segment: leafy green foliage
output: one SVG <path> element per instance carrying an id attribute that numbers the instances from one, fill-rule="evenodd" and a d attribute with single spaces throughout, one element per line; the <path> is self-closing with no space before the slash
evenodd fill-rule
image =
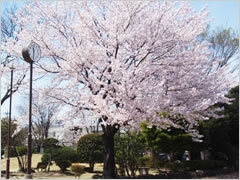
<path id="1" fill-rule="evenodd" d="M 49 154 L 45 152 L 42 154 L 41 161 L 42 163 L 47 164 L 48 164 L 49 160 Z"/>
<path id="2" fill-rule="evenodd" d="M 58 147 L 57 146 L 57 145 L 59 141 L 57 139 L 53 138 L 48 138 L 44 140 L 43 143 L 43 148 L 47 149 L 52 148 Z"/>
<path id="3" fill-rule="evenodd" d="M 219 119 L 215 119 L 213 118 L 206 122 L 206 126 L 208 127 L 208 131 L 210 139 L 210 143 L 211 157 L 213 159 L 220 160 L 224 159 L 223 156 L 224 153 L 227 158 L 224 158 L 229 160 L 235 165 L 236 160 L 239 160 L 239 86 L 235 87 L 236 88 L 231 89 L 227 95 L 227 97 L 232 98 L 233 98 L 231 104 L 227 104 L 219 103 L 214 106 L 217 107 L 224 107 L 224 109 L 221 113 L 226 117 Z"/>
<path id="4" fill-rule="evenodd" d="M 222 161 L 212 160 L 192 160 L 190 161 L 185 161 L 183 162 L 185 169 L 193 171 L 201 169 L 213 169 L 224 168 L 222 167 L 226 166 L 226 162 Z"/>
<path id="5" fill-rule="evenodd" d="M 63 147 L 57 149 L 56 152 L 53 153 L 52 158 L 56 163 L 58 167 L 59 166 L 61 170 L 61 171 L 65 171 L 65 170 L 72 165 L 70 164 L 78 161 L 78 156 L 76 152 L 77 151 L 74 151 L 71 147 L 67 147 L 63 146 Z"/>
<path id="6" fill-rule="evenodd" d="M 185 170 L 184 164 L 182 163 L 170 162 L 166 162 L 168 163 L 165 163 L 164 167 L 173 171 L 176 171 Z"/>
<path id="7" fill-rule="evenodd" d="M 44 152 L 41 159 L 43 163 L 48 163 L 49 159 L 49 155 L 51 152 L 51 160 L 55 161 L 56 165 L 59 166 L 62 172 L 66 171 L 66 169 L 72 165 L 70 164 L 78 161 L 78 156 L 76 152 L 70 147 L 62 146 L 64 147 L 61 147 L 51 148 Z"/>
<path id="8" fill-rule="evenodd" d="M 212 169 L 217 169 L 225 167 L 227 165 L 225 161 L 211 160 L 189 160 L 191 161 L 186 161 L 178 163 L 176 162 L 169 162 L 165 164 L 165 168 L 167 168 L 173 171 L 180 171 L 184 170 L 193 171 L 199 170 Z"/>
<path id="9" fill-rule="evenodd" d="M 142 130 L 141 135 L 141 139 L 144 143 L 148 149 L 152 151 L 155 157 L 155 161 L 159 161 L 160 164 L 161 158 L 157 156 L 160 153 L 171 153 L 172 155 L 171 160 L 176 160 L 180 158 L 174 155 L 178 152 L 178 154 L 182 154 L 185 150 L 188 150 L 194 152 L 199 152 L 207 147 L 208 143 L 208 136 L 205 136 L 204 139 L 203 143 L 195 142 L 193 141 L 191 136 L 181 129 L 172 128 L 168 128 L 168 130 L 164 130 L 160 129 L 155 126 L 154 126 L 150 128 L 147 127 L 147 123 L 142 123 L 141 126 Z M 196 128 L 201 132 L 199 133 L 204 132 L 204 124 L 200 122 L 199 127 Z"/>
<path id="10" fill-rule="evenodd" d="M 55 159 L 53 159 L 53 153 L 55 156 L 57 151 L 58 153 L 58 149 L 62 147 L 58 145 L 57 146 L 58 140 L 53 138 L 48 138 L 43 141 L 43 146 L 45 149 L 41 159 L 42 163 L 47 164 L 48 164 L 48 171 L 50 171 L 51 161 Z"/>
<path id="11" fill-rule="evenodd" d="M 67 168 L 71 166 L 71 161 L 70 160 L 62 159 L 57 159 L 59 160 L 55 160 L 57 166 L 59 166 L 59 168 L 60 168 L 62 172 L 64 172 L 68 169 Z"/>
<path id="12" fill-rule="evenodd" d="M 17 125 L 16 120 L 12 120 L 11 123 L 11 131 L 10 133 L 11 141 L 10 143 L 14 150 L 16 146 L 20 146 L 25 144 L 24 143 L 27 138 L 27 129 L 25 128 L 21 129 L 20 131 L 16 132 L 17 130 Z M 6 117 L 1 119 L 1 146 L 3 149 L 7 146 L 8 132 L 8 118 Z M 16 153 L 12 154 L 13 153 L 9 153 L 11 154 L 15 156 L 16 156 Z M 14 156 L 9 155 L 12 157 Z"/>
<path id="13" fill-rule="evenodd" d="M 16 147 L 12 146 L 11 145 L 9 150 L 10 154 L 10 157 L 17 157 Z M 7 157 L 8 150 L 7 147 L 7 145 L 4 150 L 4 156 Z"/>
<path id="14" fill-rule="evenodd" d="M 150 161 L 150 157 L 148 156 L 143 156 L 139 158 L 138 157 L 138 162 L 139 166 L 144 167 L 148 167 L 146 166 L 150 167 L 151 166 Z"/>
<path id="15" fill-rule="evenodd" d="M 23 156 L 27 154 L 27 146 L 17 146 L 16 149 L 16 151 L 19 156 Z"/>
<path id="16" fill-rule="evenodd" d="M 138 167 L 138 162 L 140 157 L 142 157 L 145 151 L 145 147 L 143 143 L 141 141 L 140 135 L 135 132 L 127 131 L 123 133 L 118 132 L 115 136 L 114 142 L 115 146 L 115 160 L 116 162 L 119 166 L 119 171 L 121 175 L 125 175 L 125 171 L 129 177 L 130 175 L 130 171 L 132 176 L 135 176 L 136 171 Z"/>
<path id="17" fill-rule="evenodd" d="M 27 167 L 27 146 L 17 146 L 16 148 L 17 158 L 20 170 L 23 172 L 25 172 Z"/>
<path id="18" fill-rule="evenodd" d="M 93 170 L 94 168 L 94 164 L 97 162 L 103 162 L 103 157 L 104 153 L 103 140 L 102 135 L 93 133 L 94 134 L 88 134 L 80 138 L 77 145 L 77 154 L 78 152 L 80 162 L 89 163 L 89 167 Z"/>

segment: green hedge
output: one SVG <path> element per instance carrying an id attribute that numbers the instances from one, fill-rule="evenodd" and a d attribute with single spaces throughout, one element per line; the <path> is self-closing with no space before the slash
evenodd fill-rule
<path id="1" fill-rule="evenodd" d="M 42 162 L 47 163 L 48 161 L 48 153 L 52 154 L 51 155 L 51 160 L 54 161 L 55 161 L 56 165 L 60 168 L 62 172 L 66 171 L 68 167 L 70 167 L 72 163 L 77 162 L 78 160 L 78 156 L 75 150 L 74 150 L 70 147 L 63 146 L 61 147 L 51 149 L 51 153 L 49 150 L 43 153 L 42 158 Z"/>
<path id="2" fill-rule="evenodd" d="M 170 162 L 168 162 L 164 164 L 164 167 L 169 169 L 173 171 L 176 171 L 185 170 L 184 164 L 182 163 Z"/>
<path id="3" fill-rule="evenodd" d="M 217 169 L 222 168 L 226 166 L 227 166 L 227 162 L 223 161 L 215 160 L 189 160 L 191 161 L 186 161 L 179 163 L 174 162 L 170 162 L 166 163 L 164 167 L 174 171 L 185 170 L 193 171 L 198 170 L 213 169 Z"/>
<path id="4" fill-rule="evenodd" d="M 187 170 L 191 170 L 192 171 L 202 169 L 215 169 L 222 168 L 228 164 L 224 161 L 212 160 L 192 160 L 190 161 L 185 161 L 183 162 L 184 166 Z"/>

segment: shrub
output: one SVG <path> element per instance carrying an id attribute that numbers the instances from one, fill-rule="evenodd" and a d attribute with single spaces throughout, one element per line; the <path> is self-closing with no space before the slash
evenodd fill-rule
<path id="1" fill-rule="evenodd" d="M 103 151 L 104 151 L 102 135 L 96 134 L 87 134 L 79 139 L 77 146 L 77 150 L 79 157 L 80 162 L 87 163 L 89 163 L 89 167 L 93 170 L 94 168 L 94 164 L 97 162 L 103 162 L 103 158 L 104 154 Z"/>
<path id="2" fill-rule="evenodd" d="M 61 170 L 63 172 L 67 170 L 67 168 L 71 166 L 71 161 L 69 160 L 65 160 L 57 159 L 59 160 L 55 160 L 56 164 Z"/>
<path id="3" fill-rule="evenodd" d="M 176 171 L 185 170 L 185 165 L 182 163 L 172 162 L 169 162 L 165 163 L 164 167 L 169 169 L 173 171 Z"/>
<path id="4" fill-rule="evenodd" d="M 66 171 L 67 168 L 70 167 L 73 162 L 77 162 L 78 160 L 78 156 L 76 152 L 70 147 L 68 147 L 62 146 L 64 147 L 56 148 L 54 152 L 52 152 L 52 160 L 56 162 L 56 165 L 60 168 L 62 172 Z M 47 161 L 45 160 L 49 157 L 47 155 L 43 155 L 42 157 L 42 161 Z M 43 153 L 46 154 L 48 153 Z"/>
<path id="5" fill-rule="evenodd" d="M 150 163 L 150 157 L 146 156 L 143 156 L 139 158 L 138 161 L 139 166 L 146 167 L 144 166 L 150 167 L 151 166 Z"/>
<path id="6" fill-rule="evenodd" d="M 10 146 L 10 157 L 17 157 L 16 147 Z M 8 152 L 7 147 L 6 145 L 5 149 L 4 153 L 5 151 L 5 157 L 7 157 L 7 150 Z"/>
<path id="7" fill-rule="evenodd" d="M 78 164 L 72 164 L 71 167 L 71 171 L 75 173 L 76 175 L 80 177 L 84 172 L 85 166 Z"/>
<path id="8" fill-rule="evenodd" d="M 221 168 L 227 165 L 225 161 L 211 160 L 193 160 L 189 161 L 184 161 L 183 163 L 186 169 L 189 170 L 193 171 L 203 169 L 216 169 Z"/>
<path id="9" fill-rule="evenodd" d="M 20 156 L 28 155 L 27 154 L 27 146 L 17 146 L 16 149 L 17 154 Z"/>
<path id="10" fill-rule="evenodd" d="M 174 171 L 183 170 L 195 171 L 196 170 L 212 169 L 216 169 L 225 167 L 228 164 L 224 161 L 212 160 L 189 160 L 191 161 L 186 161 L 179 163 L 174 162 L 170 162 L 165 164 L 165 167 L 170 169 Z"/>
<path id="11" fill-rule="evenodd" d="M 47 164 L 49 160 L 49 154 L 45 152 L 42 154 L 41 161 L 42 162 L 45 164 Z"/>
<path id="12" fill-rule="evenodd" d="M 57 139 L 52 138 L 48 138 L 44 140 L 43 143 L 43 148 L 45 149 L 57 147 L 58 141 Z"/>
<path id="13" fill-rule="evenodd" d="M 27 146 L 18 146 L 16 147 L 17 157 L 18 161 L 20 170 L 23 172 L 25 172 L 25 171 L 27 167 Z"/>

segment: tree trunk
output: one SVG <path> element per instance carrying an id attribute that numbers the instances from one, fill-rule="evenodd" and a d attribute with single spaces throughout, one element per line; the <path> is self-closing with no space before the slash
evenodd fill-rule
<path id="1" fill-rule="evenodd" d="M 118 130 L 120 128 L 116 128 L 113 126 L 107 125 L 106 127 L 102 126 L 104 134 L 103 133 L 104 149 L 104 163 L 103 178 L 106 179 L 112 179 L 116 178 L 115 165 L 115 161 L 114 144 L 114 136 Z"/>
<path id="2" fill-rule="evenodd" d="M 94 162 L 90 162 L 89 164 L 90 170 L 90 172 L 93 172 L 94 170 L 94 165 L 95 163 Z"/>

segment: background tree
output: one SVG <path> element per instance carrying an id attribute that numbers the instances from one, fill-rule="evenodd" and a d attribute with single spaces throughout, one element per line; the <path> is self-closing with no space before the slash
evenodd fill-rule
<path id="1" fill-rule="evenodd" d="M 35 64 L 42 68 L 34 70 L 42 73 L 51 72 L 50 76 L 51 82 L 42 90 L 42 94 L 54 99 L 67 106 L 69 111 L 63 119 L 68 120 L 78 120 L 81 111 L 88 110 L 92 112 L 94 118 L 99 119 L 103 131 L 104 147 L 104 178 L 115 178 L 114 136 L 121 126 L 129 125 L 134 128 L 139 128 L 142 121 L 149 119 L 150 125 L 156 125 L 163 129 L 172 126 L 176 128 L 183 128 L 178 122 L 174 122 L 170 119 L 159 117 L 156 112 L 167 112 L 172 115 L 183 114 L 185 119 L 190 125 L 184 130 L 196 138 L 200 138 L 197 131 L 191 128 L 201 119 L 205 117 L 207 108 L 217 102 L 228 102 L 227 98 L 222 96 L 223 92 L 233 84 L 231 76 L 227 71 L 227 67 L 223 66 L 213 73 L 209 71 L 214 62 L 208 59 L 212 52 L 208 48 L 208 44 L 204 42 L 198 42 L 197 37 L 206 30 L 208 13 L 203 9 L 199 13 L 192 11 L 189 2 L 184 2 L 176 6 L 175 2 L 146 1 L 142 2 L 120 1 L 105 2 L 97 1 L 91 3 L 78 1 L 73 3 L 65 2 L 40 2 L 34 1 L 18 12 L 15 21 L 18 27 L 22 27 L 17 34 L 20 40 L 9 39 L 1 45 L 5 54 L 14 53 L 17 57 L 21 57 L 20 47 L 32 40 L 38 43 L 42 50 L 43 58 Z"/>
<path id="2" fill-rule="evenodd" d="M 93 171 L 94 169 L 94 164 L 98 162 L 103 162 L 103 151 L 104 147 L 103 146 L 103 142 L 102 135 L 93 133 L 92 134 L 88 134 L 80 138 L 77 145 L 77 150 L 79 157 L 80 162 L 87 163 L 89 163 L 90 170 Z"/>
<path id="3" fill-rule="evenodd" d="M 193 141 L 192 137 L 183 130 L 174 128 L 170 128 L 167 130 L 160 129 L 155 126 L 148 128 L 148 124 L 146 123 L 142 123 L 141 128 L 142 128 L 141 135 L 141 141 L 145 144 L 148 149 L 152 151 L 153 155 L 153 159 L 157 160 L 156 163 L 162 164 L 167 161 L 164 160 L 166 159 L 162 159 L 163 163 L 159 162 L 160 160 L 161 162 L 161 156 L 160 158 L 161 153 L 166 153 L 170 154 L 170 160 L 173 161 L 178 160 L 182 160 L 182 156 L 185 150 L 187 150 L 191 152 L 191 154 L 194 153 L 194 157 L 191 156 L 191 160 L 192 159 L 196 158 L 197 153 L 199 158 L 200 156 L 200 151 L 205 150 L 208 148 L 209 143 L 209 139 L 205 125 L 203 122 L 200 122 L 198 127 L 195 128 L 200 132 L 200 134 L 205 136 L 202 138 L 202 142 L 197 142 Z"/>
<path id="4" fill-rule="evenodd" d="M 20 146 L 25 144 L 26 143 L 27 133 L 27 128 L 22 128 L 15 122 L 17 122 L 16 120 L 12 120 L 11 123 L 11 130 L 10 134 L 11 140 L 11 146 L 15 148 L 16 146 Z M 6 148 L 7 144 L 8 134 L 8 118 L 6 117 L 1 119 L 1 147 L 2 149 Z"/>
<path id="5" fill-rule="evenodd" d="M 235 86 L 237 87 L 231 89 L 227 95 L 230 98 L 232 98 L 232 103 L 228 104 L 219 103 L 214 106 L 219 107 L 224 107 L 224 111 L 222 111 L 222 114 L 226 117 L 219 119 L 212 119 L 208 122 L 206 122 L 206 124 L 209 130 L 210 142 L 209 146 L 211 151 L 212 158 L 219 160 L 229 160 L 234 166 L 239 160 L 239 86 Z"/>
<path id="6" fill-rule="evenodd" d="M 211 31 L 209 25 L 206 30 L 199 38 L 200 41 L 206 40 L 211 43 L 210 47 L 209 48 L 213 50 L 212 56 L 215 60 L 219 59 L 221 61 L 217 61 L 217 67 L 214 68 L 218 69 L 229 64 L 235 63 L 235 65 L 232 65 L 232 69 L 231 71 L 233 72 L 238 69 L 238 63 L 236 62 L 239 58 L 239 39 L 238 32 L 229 27 L 230 28 L 220 27 L 219 27 Z"/>
<path id="7" fill-rule="evenodd" d="M 57 117 L 60 109 L 60 106 L 57 104 L 48 100 L 46 97 L 39 97 L 38 93 L 36 92 L 35 91 L 32 106 L 33 111 L 32 120 L 32 126 L 34 147 L 35 146 L 37 147 L 37 151 L 40 152 L 40 148 L 43 147 L 43 143 L 45 139 L 47 139 L 49 134 L 49 130 L 52 126 L 54 122 L 56 122 Z M 28 119 L 28 106 L 24 105 L 20 106 L 18 106 L 18 109 L 23 118 Z"/>
<path id="8" fill-rule="evenodd" d="M 28 133 L 28 129 L 26 128 L 22 128 L 19 124 L 18 125 L 16 120 L 12 120 L 11 123 L 10 142 L 10 157 L 17 157 L 19 168 L 20 171 L 23 172 L 26 170 L 26 147 L 24 146 L 26 143 Z M 8 117 L 1 119 L 1 149 L 4 149 L 5 151 L 5 158 L 7 154 L 7 149 L 8 131 Z"/>

